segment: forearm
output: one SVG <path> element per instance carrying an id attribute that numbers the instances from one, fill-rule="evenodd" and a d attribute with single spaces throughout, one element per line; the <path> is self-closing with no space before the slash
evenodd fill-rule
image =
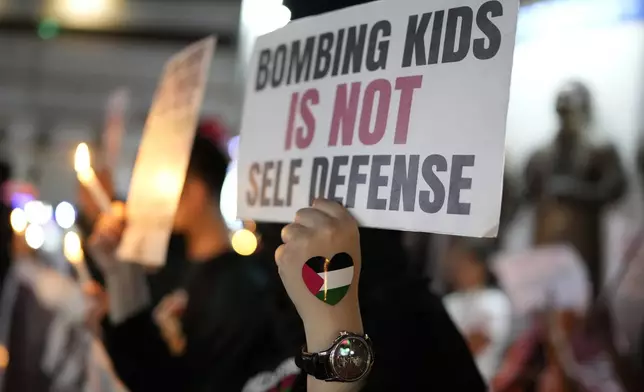
<path id="1" fill-rule="evenodd" d="M 617 174 L 605 174 L 603 179 L 598 182 L 594 182 L 570 178 L 571 183 L 568 194 L 562 196 L 568 197 L 574 200 L 590 203 L 604 204 L 613 202 L 621 197 L 625 191 L 626 183 L 622 176 Z"/>

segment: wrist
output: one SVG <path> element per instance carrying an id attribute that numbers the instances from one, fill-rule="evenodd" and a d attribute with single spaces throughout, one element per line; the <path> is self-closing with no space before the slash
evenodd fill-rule
<path id="1" fill-rule="evenodd" d="M 334 318 L 327 318 L 323 320 L 317 320 L 310 322 L 305 322 L 305 329 L 307 352 L 319 352 L 328 349 L 339 335 L 344 331 L 360 335 L 364 335 L 364 329 L 359 312 L 355 315 L 350 317 Z"/>

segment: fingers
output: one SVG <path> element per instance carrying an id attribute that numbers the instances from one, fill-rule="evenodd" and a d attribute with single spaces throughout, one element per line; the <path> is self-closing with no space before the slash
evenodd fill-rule
<path id="1" fill-rule="evenodd" d="M 333 218 L 320 209 L 314 208 L 305 208 L 298 211 L 295 217 L 294 222 L 303 226 L 313 229 L 321 227 L 329 226 L 333 224 Z"/>
<path id="2" fill-rule="evenodd" d="M 332 217 L 340 220 L 344 220 L 351 216 L 345 207 L 339 203 L 335 201 L 324 199 L 316 199 L 313 203 L 313 208 L 319 210 Z"/>
<path id="3" fill-rule="evenodd" d="M 281 236 L 283 243 L 287 243 L 299 237 L 303 237 L 308 235 L 308 229 L 304 226 L 297 223 L 293 223 L 284 227 L 281 232 Z"/>
<path id="4" fill-rule="evenodd" d="M 283 260 L 283 256 L 285 252 L 285 248 L 286 246 L 287 245 L 283 244 L 276 249 L 275 254 L 275 259 L 276 263 L 278 266 L 280 265 L 282 260 Z"/>
<path id="5" fill-rule="evenodd" d="M 95 227 L 94 233 L 90 241 L 90 243 L 94 246 L 104 250 L 110 250 L 116 248 L 116 247 L 120 241 L 125 224 L 124 217 L 110 214 L 101 216 Z M 116 213 L 121 215 L 123 210 L 117 207 Z"/>

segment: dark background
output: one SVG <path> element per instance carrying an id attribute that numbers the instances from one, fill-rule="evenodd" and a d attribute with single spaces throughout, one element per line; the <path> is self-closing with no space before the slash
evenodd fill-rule
<path id="1" fill-rule="evenodd" d="M 291 11 L 293 20 L 309 16 L 316 15 L 326 12 L 336 10 L 350 6 L 367 3 L 374 0 L 284 0 L 284 5 L 288 7 Z"/>

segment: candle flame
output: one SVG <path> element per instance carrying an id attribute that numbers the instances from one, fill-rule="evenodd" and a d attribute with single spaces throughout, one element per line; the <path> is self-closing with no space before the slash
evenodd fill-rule
<path id="1" fill-rule="evenodd" d="M 81 244 L 80 238 L 76 232 L 71 231 L 65 234 L 63 244 L 63 248 L 65 256 L 72 264 L 78 264 L 83 262 L 84 256 Z"/>
<path id="2" fill-rule="evenodd" d="M 77 148 L 75 154 L 74 166 L 75 170 L 78 174 L 87 173 L 91 168 L 91 163 L 90 152 L 88 147 L 86 143 L 80 143 Z"/>

